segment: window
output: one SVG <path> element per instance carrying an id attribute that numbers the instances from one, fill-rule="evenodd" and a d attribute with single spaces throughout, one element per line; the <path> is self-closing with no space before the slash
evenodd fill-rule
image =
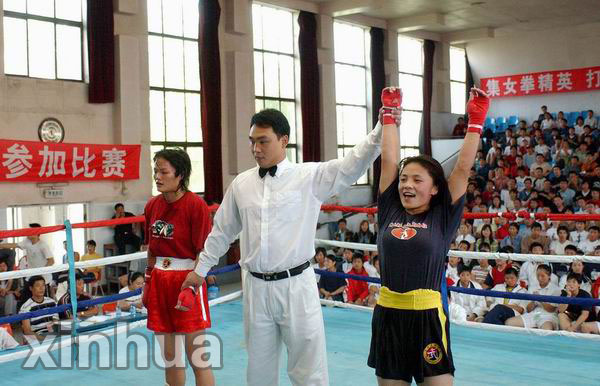
<path id="1" fill-rule="evenodd" d="M 336 97 L 336 110 L 338 158 L 344 157 L 347 152 L 364 138 L 370 126 L 367 102 L 369 80 L 367 78 L 367 62 L 369 55 L 369 43 L 368 34 L 365 28 L 335 21 L 334 26 L 335 85 Z M 357 185 L 369 184 L 368 172 L 357 180 Z"/>
<path id="2" fill-rule="evenodd" d="M 179 147 L 186 149 L 192 163 L 192 173 L 190 180 L 189 189 L 194 192 L 204 192 L 203 150 L 202 144 L 198 39 L 198 0 L 148 0 L 148 48 L 149 64 L 151 149 L 153 154 L 162 148 Z"/>
<path id="3" fill-rule="evenodd" d="M 3 20 L 4 28 L 4 67 L 6 75 L 16 75 L 39 78 L 70 80 L 83 80 L 83 16 L 82 0 L 3 0 L 4 16 Z"/>
<path id="4" fill-rule="evenodd" d="M 301 114 L 298 110 L 299 102 L 299 76 L 296 44 L 298 29 L 295 12 L 258 4 L 252 5 L 253 30 L 255 101 L 256 112 L 266 108 L 273 108 L 281 111 L 287 117 L 290 127 L 290 134 L 287 152 L 288 159 L 293 162 L 298 162 L 299 155 L 297 139 L 300 134 L 300 119 Z"/>
<path id="5" fill-rule="evenodd" d="M 450 75 L 451 97 L 451 113 L 465 115 L 466 93 L 466 69 L 465 50 L 460 48 L 450 47 Z"/>
<path id="6" fill-rule="evenodd" d="M 400 133 L 400 156 L 403 158 L 419 154 L 419 143 L 421 130 L 423 101 L 423 41 L 398 35 L 398 45 L 399 85 L 402 89 L 403 93 L 403 109 Z"/>

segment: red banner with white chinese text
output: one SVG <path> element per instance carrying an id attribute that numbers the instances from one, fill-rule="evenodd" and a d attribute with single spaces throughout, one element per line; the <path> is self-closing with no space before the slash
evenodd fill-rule
<path id="1" fill-rule="evenodd" d="M 481 88 L 487 91 L 490 97 L 504 97 L 525 96 L 556 93 L 600 90 L 600 67 L 591 67 L 587 68 L 541 72 L 484 78 L 481 79 Z"/>
<path id="2" fill-rule="evenodd" d="M 85 144 L 49 143 L 14 140 L 0 140 L 0 182 L 56 182 L 102 180 L 118 180 L 139 179 L 139 172 L 141 145 L 107 145 Z"/>

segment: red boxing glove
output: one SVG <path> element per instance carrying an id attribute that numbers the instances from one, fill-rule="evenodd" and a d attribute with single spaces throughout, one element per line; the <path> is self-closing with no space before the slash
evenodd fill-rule
<path id="1" fill-rule="evenodd" d="M 381 99 L 384 110 L 382 120 L 382 125 L 391 124 L 396 124 L 395 117 L 391 113 L 391 109 L 400 107 L 402 102 L 402 94 L 400 88 L 392 87 L 387 87 L 382 90 Z"/>
<path id="2" fill-rule="evenodd" d="M 477 133 L 481 135 L 483 130 L 483 126 L 489 107 L 490 101 L 489 97 L 482 91 L 476 89 L 471 91 L 471 97 L 468 102 L 466 107 L 466 111 L 468 115 L 469 119 L 467 132 L 473 132 Z"/>
<path id="3" fill-rule="evenodd" d="M 178 303 L 175 308 L 182 311 L 187 311 L 192 309 L 193 305 L 196 300 L 196 290 L 192 287 L 187 287 L 179 293 L 178 299 Z"/>
<path id="4" fill-rule="evenodd" d="M 153 269 L 153 267 L 146 267 L 145 272 L 144 281 L 144 285 L 142 291 L 142 304 L 147 308 L 149 290 L 151 282 L 151 277 Z"/>

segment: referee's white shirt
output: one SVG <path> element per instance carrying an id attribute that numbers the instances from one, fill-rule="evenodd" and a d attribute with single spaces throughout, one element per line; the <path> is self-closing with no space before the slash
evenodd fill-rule
<path id="1" fill-rule="evenodd" d="M 239 235 L 241 255 L 240 266 L 248 271 L 266 273 L 283 271 L 302 264 L 315 255 L 315 232 L 321 204 L 333 195 L 347 188 L 365 173 L 380 153 L 381 127 L 378 123 L 364 140 L 347 152 L 344 158 L 325 162 L 295 164 L 285 159 L 278 164 L 275 176 L 266 175 L 261 179 L 257 167 L 244 171 L 236 177 L 227 190 L 220 206 L 215 215 L 212 230 L 207 239 L 195 271 L 204 278 L 210 268 L 218 263 L 219 258 L 226 253 L 230 245 Z"/>

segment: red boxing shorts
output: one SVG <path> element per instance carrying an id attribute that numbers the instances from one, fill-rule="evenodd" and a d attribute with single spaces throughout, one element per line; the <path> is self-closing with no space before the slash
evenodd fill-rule
<path id="1" fill-rule="evenodd" d="M 150 284 L 147 307 L 148 315 L 147 328 L 155 332 L 166 333 L 190 333 L 211 327 L 206 282 L 204 282 L 191 309 L 187 311 L 182 311 L 175 309 L 182 284 L 189 272 L 193 270 L 195 261 L 190 259 L 169 258 L 157 257 Z"/>

